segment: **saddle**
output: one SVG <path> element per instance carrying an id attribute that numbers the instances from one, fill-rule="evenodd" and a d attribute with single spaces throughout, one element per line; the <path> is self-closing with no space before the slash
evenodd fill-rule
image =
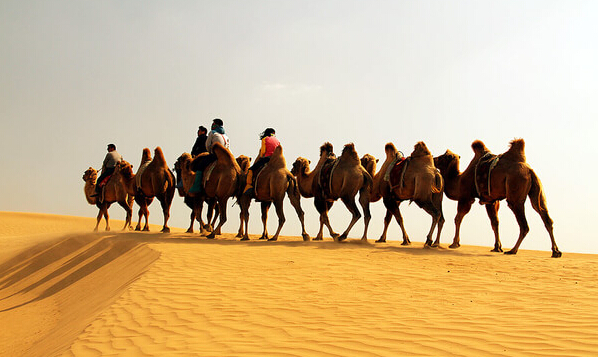
<path id="1" fill-rule="evenodd" d="M 209 179 L 217 163 L 217 160 L 207 165 L 209 166 L 205 169 L 202 184 L 202 185 L 205 189 L 205 184 Z"/>
<path id="2" fill-rule="evenodd" d="M 500 155 L 496 155 L 488 153 L 481 157 L 477 164 L 475 168 L 475 184 L 480 204 L 488 204 L 494 201 L 491 197 L 491 180 L 490 180 L 492 171 L 500 159 Z"/>
<path id="3" fill-rule="evenodd" d="M 105 184 L 106 185 L 113 175 L 113 174 L 107 176 L 98 184 L 100 188 L 104 188 Z"/>
<path id="4" fill-rule="evenodd" d="M 391 165 L 388 171 L 388 180 L 385 175 L 385 179 L 390 183 L 391 191 L 398 187 L 402 187 L 403 185 L 404 177 L 406 169 L 410 161 L 410 158 L 399 157 L 394 165 Z"/>
<path id="5" fill-rule="evenodd" d="M 331 189 L 331 183 L 332 175 L 334 170 L 338 164 L 339 160 L 336 157 L 332 157 L 327 159 L 327 161 L 323 165 L 319 174 L 318 182 L 322 190 L 323 197 L 328 201 L 333 201 Z"/>

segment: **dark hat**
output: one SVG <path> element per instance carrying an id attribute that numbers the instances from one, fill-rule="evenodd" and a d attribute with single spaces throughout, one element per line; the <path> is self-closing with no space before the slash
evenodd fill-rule
<path id="1" fill-rule="evenodd" d="M 221 119 L 217 118 L 215 118 L 214 120 L 213 118 L 213 123 L 219 126 L 223 126 L 223 121 Z"/>
<path id="2" fill-rule="evenodd" d="M 199 126 L 198 129 L 199 130 L 206 132 L 207 132 L 207 129 L 203 126 Z"/>
<path id="3" fill-rule="evenodd" d="M 114 144 L 108 144 L 107 148 L 112 148 L 116 150 L 116 145 Z"/>

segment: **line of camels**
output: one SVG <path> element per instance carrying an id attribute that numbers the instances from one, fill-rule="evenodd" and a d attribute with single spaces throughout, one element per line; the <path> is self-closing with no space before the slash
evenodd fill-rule
<path id="1" fill-rule="evenodd" d="M 506 199 L 521 229 L 515 247 L 504 254 L 516 254 L 529 229 L 525 214 L 524 205 L 528 195 L 533 209 L 540 214 L 551 240 L 552 257 L 561 257 L 553 235 L 553 222 L 548 213 L 544 191 L 536 174 L 526 162 L 523 139 L 514 139 L 505 153 L 495 156 L 479 139 L 472 143 L 474 157 L 464 172 L 459 169 L 459 156 L 449 150 L 434 158 L 423 141 L 416 143 L 410 157 L 404 157 L 391 142 L 385 145 L 386 158 L 378 172 L 376 167 L 379 160 L 368 154 L 360 159 L 352 143 L 345 145 L 340 156 L 335 157 L 332 144 L 326 143 L 320 147 L 320 159 L 310 172 L 310 161 L 302 157 L 297 158 L 289 172 L 281 145 L 277 147 L 268 163 L 255 177 L 254 199 L 261 204 L 263 231 L 260 239 L 277 240 L 285 221 L 283 202 L 286 195 L 301 221 L 301 236 L 305 242 L 311 239 L 306 231 L 300 199 L 313 197 L 320 221 L 319 230 L 314 240 L 322 240 L 324 225 L 333 239 L 340 242 L 346 239 L 351 229 L 362 215 L 356 204 L 356 195 L 363 212 L 364 230 L 361 240 L 366 242 L 370 218 L 370 203 L 382 200 L 386 210 L 383 232 L 377 242 L 385 242 L 389 224 L 394 216 L 401 229 L 403 246 L 411 243 L 403 224 L 399 206 L 402 201 L 414 202 L 433 218 L 424 247 L 438 247 L 443 226 L 442 200 L 444 195 L 458 202 L 455 220 L 455 234 L 450 248 L 458 248 L 460 244 L 460 228 L 463 218 L 470 210 L 476 198 L 485 206 L 495 237 L 493 252 L 503 252 L 499 236 L 497 212 L 500 200 Z M 171 232 L 168 223 L 170 208 L 176 189 L 191 211 L 191 222 L 187 232 L 193 233 L 195 220 L 199 221 L 201 233 L 208 232 L 207 239 L 221 234 L 221 228 L 227 220 L 227 201 L 235 197 L 240 207 L 240 225 L 237 236 L 243 240 L 248 240 L 249 209 L 252 197 L 242 194 L 246 175 L 251 159 L 243 155 L 235 158 L 228 149 L 217 143 L 212 149 L 218 160 L 204 172 L 204 190 L 201 195 L 188 194 L 196 175 L 191 169 L 196 158 L 185 152 L 178 158 L 174 166 L 176 177 L 169 168 L 161 148 L 156 147 L 152 160 L 150 149 L 143 149 L 140 168 L 135 174 L 130 163 L 121 160 L 99 197 L 93 197 L 98 172 L 90 167 L 83 175 L 85 195 L 89 204 L 99 207 L 95 232 L 104 216 L 106 223 L 106 230 L 110 230 L 108 209 L 115 201 L 127 211 L 124 229 L 131 229 L 133 200 L 139 205 L 139 219 L 135 229 L 148 231 L 148 207 L 155 198 L 160 202 L 164 217 L 162 232 Z M 349 224 L 342 234 L 334 232 L 327 213 L 339 198 L 353 216 Z M 268 210 L 273 203 L 278 217 L 278 226 L 275 234 L 270 238 L 267 229 Z M 207 223 L 202 220 L 202 210 L 205 202 L 208 208 Z M 142 217 L 146 224 L 141 228 Z"/>

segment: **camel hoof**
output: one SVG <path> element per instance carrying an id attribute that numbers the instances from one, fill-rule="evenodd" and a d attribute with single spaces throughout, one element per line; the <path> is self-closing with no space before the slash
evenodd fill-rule
<path id="1" fill-rule="evenodd" d="M 160 231 L 163 233 L 170 233 L 170 229 L 169 227 L 165 227 Z"/>
<path id="2" fill-rule="evenodd" d="M 449 248 L 454 249 L 456 249 L 460 247 L 460 244 L 458 243 L 454 243 L 450 245 Z"/>
<path id="3" fill-rule="evenodd" d="M 98 232 L 98 228 L 96 228 L 92 231 L 94 232 Z"/>
<path id="4" fill-rule="evenodd" d="M 310 237 L 308 234 L 302 234 L 303 241 L 310 241 L 311 238 Z"/>
<path id="5" fill-rule="evenodd" d="M 501 248 L 495 248 L 490 251 L 492 252 L 497 252 L 502 253 L 503 251 L 503 249 Z"/>
<path id="6" fill-rule="evenodd" d="M 138 226 L 133 230 L 137 231 L 141 231 L 140 227 Z"/>
<path id="7" fill-rule="evenodd" d="M 258 239 L 260 240 L 264 240 L 268 238 L 263 236 Z"/>
<path id="8" fill-rule="evenodd" d="M 378 243 L 386 243 L 386 239 L 384 238 L 380 238 L 374 242 Z"/>
<path id="9" fill-rule="evenodd" d="M 242 238 L 244 236 L 240 233 L 239 233 L 234 237 L 238 238 Z"/>
<path id="10" fill-rule="evenodd" d="M 411 245 L 411 242 L 409 240 L 405 240 L 400 244 L 404 246 Z"/>
<path id="11" fill-rule="evenodd" d="M 514 249 L 504 252 L 504 254 L 511 255 L 515 255 L 517 252 L 517 250 L 513 250 Z"/>
<path id="12" fill-rule="evenodd" d="M 268 241 L 277 241 L 277 238 L 273 237 L 274 238 L 269 238 Z"/>
<path id="13" fill-rule="evenodd" d="M 340 237 L 340 235 L 336 233 L 332 233 L 331 236 L 332 238 L 336 240 L 336 239 Z"/>
<path id="14" fill-rule="evenodd" d="M 239 240 L 242 241 L 246 241 L 251 240 L 247 237 L 243 237 Z"/>
<path id="15" fill-rule="evenodd" d="M 194 230 L 193 229 L 189 229 L 185 232 L 188 233 L 194 233 Z"/>
<path id="16" fill-rule="evenodd" d="M 339 242 L 341 242 L 347 239 L 347 235 L 343 234 L 339 236 L 337 234 L 336 240 Z"/>
<path id="17" fill-rule="evenodd" d="M 324 239 L 321 237 L 317 237 L 312 240 L 316 241 L 321 241 Z"/>
<path id="18" fill-rule="evenodd" d="M 205 237 L 208 239 L 214 239 L 215 237 L 215 236 L 214 232 L 213 232 Z"/>
<path id="19" fill-rule="evenodd" d="M 557 251 L 553 251 L 552 254 L 552 258 L 559 258 L 563 255 L 562 254 L 560 251 L 556 250 Z"/>

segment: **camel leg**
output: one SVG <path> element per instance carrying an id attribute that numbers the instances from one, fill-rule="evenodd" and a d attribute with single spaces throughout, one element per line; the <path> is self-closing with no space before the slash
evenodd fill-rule
<path id="1" fill-rule="evenodd" d="M 497 214 L 500 204 L 498 200 L 496 202 L 485 205 L 486 210 L 491 223 L 492 229 L 494 233 L 495 241 L 494 248 L 490 251 L 495 252 L 503 252 L 503 251 L 499 236 L 499 222 Z"/>
<path id="2" fill-rule="evenodd" d="M 219 213 L 220 219 L 218 225 L 207 237 L 209 239 L 213 239 L 216 235 L 220 235 L 221 229 L 221 228 L 226 221 L 227 221 L 226 206 L 228 199 L 229 198 L 225 198 L 221 200 L 219 198 L 217 202 L 219 209 Z"/>
<path id="3" fill-rule="evenodd" d="M 204 227 L 208 232 L 212 232 L 214 229 L 215 223 L 218 216 L 218 212 L 217 210 L 215 215 L 214 213 L 215 211 L 216 201 L 214 200 L 209 200 L 208 203 L 207 224 L 208 225 Z M 219 210 L 218 206 L 216 209 Z"/>
<path id="4" fill-rule="evenodd" d="M 269 239 L 269 241 L 276 241 L 278 238 L 280 232 L 286 220 L 284 213 L 283 204 L 283 198 L 280 199 L 275 201 L 274 204 L 278 218 L 278 222 L 279 221 L 277 230 L 275 234 L 272 238 Z"/>
<path id="5" fill-rule="evenodd" d="M 131 208 L 126 201 L 118 201 L 119 205 L 125 209 L 126 213 L 126 219 L 125 224 L 122 230 L 124 231 L 128 227 L 130 227 L 131 223 L 132 210 Z"/>
<path id="6" fill-rule="evenodd" d="M 323 230 L 324 224 L 328 228 L 331 236 L 334 240 L 339 236 L 338 233 L 334 232 L 330 224 L 327 212 L 330 208 L 332 206 L 332 202 L 327 202 L 324 200 L 314 198 L 314 204 L 316 208 L 320 214 L 320 228 L 317 237 L 313 240 L 323 240 Z"/>
<path id="7" fill-rule="evenodd" d="M 245 195 L 243 195 L 240 200 L 241 213 L 240 214 L 241 223 L 237 237 L 242 237 L 241 241 L 242 240 L 249 240 L 248 231 L 249 212 L 249 208 L 251 203 L 251 198 Z M 243 230 L 243 224 L 244 226 L 244 233 Z"/>
<path id="8" fill-rule="evenodd" d="M 301 207 L 300 202 L 300 197 L 298 192 L 298 190 L 296 194 L 288 194 L 291 204 L 294 208 L 300 221 L 302 230 L 302 237 L 304 241 L 309 241 L 310 237 L 308 233 L 307 233 L 305 229 L 304 218 L 304 212 Z"/>
<path id="9" fill-rule="evenodd" d="M 99 207 L 99 212 L 98 212 L 96 225 L 93 231 L 96 232 L 98 231 L 98 228 L 102 218 L 104 214 L 103 209 L 102 207 Z"/>
<path id="10" fill-rule="evenodd" d="M 432 219 L 432 223 L 429 231 L 426 237 L 426 241 L 424 247 L 431 247 L 438 246 L 439 240 L 439 233 L 438 235 L 437 242 L 433 243 L 432 239 L 433 233 L 440 220 L 442 216 L 441 211 L 437 208 L 435 206 L 431 201 L 426 202 L 422 202 L 416 201 L 417 205 L 431 215 Z M 439 231 L 440 233 L 440 228 Z"/>
<path id="11" fill-rule="evenodd" d="M 360 192 L 360 196 L 359 201 L 361 206 L 364 213 L 364 231 L 363 235 L 361 239 L 363 241 L 367 241 L 367 235 L 369 224 L 371 219 L 370 204 L 370 199 L 369 194 L 364 194 L 365 191 L 361 191 L 363 192 Z"/>
<path id="12" fill-rule="evenodd" d="M 400 201 L 396 201 L 395 199 L 391 198 L 384 198 L 383 201 L 384 204 L 387 209 L 387 216 L 385 219 L 385 225 L 386 225 L 385 229 L 387 230 L 391 220 L 388 215 L 389 211 L 391 215 L 394 216 L 400 228 L 402 233 L 403 239 L 402 245 L 410 245 L 411 243 L 405 228 L 402 216 L 399 209 Z M 383 236 L 378 240 L 381 242 L 386 242 L 386 231 L 384 231 Z M 384 240 L 380 239 L 384 238 Z"/>
<path id="13" fill-rule="evenodd" d="M 454 249 L 460 247 L 460 226 L 464 217 L 470 210 L 474 200 L 470 200 L 466 201 L 458 201 L 457 213 L 455 217 L 455 235 L 453 239 L 453 243 L 448 247 Z"/>
<path id="14" fill-rule="evenodd" d="M 384 220 L 384 226 L 383 231 L 380 238 L 375 242 L 377 243 L 382 243 L 386 242 L 386 238 L 388 227 L 393 216 L 390 210 L 387 209 L 386 212 Z"/>
<path id="15" fill-rule="evenodd" d="M 507 254 L 516 254 L 523 240 L 529 231 L 529 227 L 525 215 L 525 209 L 524 202 L 516 203 L 508 202 L 508 205 L 514 213 L 520 228 L 520 233 L 517 241 L 514 247 L 510 250 L 504 253 Z"/>
<path id="16" fill-rule="evenodd" d="M 109 218 L 108 207 L 105 207 L 104 212 L 104 217 L 106 222 L 106 226 L 105 230 L 108 231 L 110 231 Z"/>
<path id="17" fill-rule="evenodd" d="M 559 250 L 556 243 L 553 232 L 553 222 L 549 215 L 547 210 L 540 207 L 538 199 L 532 199 L 530 195 L 530 200 L 535 211 L 539 213 L 548 232 L 550 237 L 551 242 L 552 256 L 553 258 L 557 258 L 562 256 L 562 254 Z"/>
<path id="18" fill-rule="evenodd" d="M 161 231 L 163 233 L 170 233 L 170 229 L 167 224 L 170 216 L 170 209 L 174 195 L 174 187 L 169 188 L 160 199 L 160 196 L 158 199 L 160 202 L 162 209 L 163 213 L 164 221 L 163 227 Z"/>
<path id="19" fill-rule="evenodd" d="M 354 197 L 342 197 L 341 200 L 345 205 L 352 215 L 351 221 L 345 231 L 338 238 L 339 243 L 347 238 L 348 234 L 353 226 L 359 219 L 361 217 L 361 213 L 359 211 L 355 202 Z"/>
<path id="20" fill-rule="evenodd" d="M 268 211 L 270 207 L 272 202 L 262 202 L 261 205 L 261 218 L 263 226 L 263 231 L 262 235 L 259 239 L 261 240 L 268 239 L 267 225 Z"/>

